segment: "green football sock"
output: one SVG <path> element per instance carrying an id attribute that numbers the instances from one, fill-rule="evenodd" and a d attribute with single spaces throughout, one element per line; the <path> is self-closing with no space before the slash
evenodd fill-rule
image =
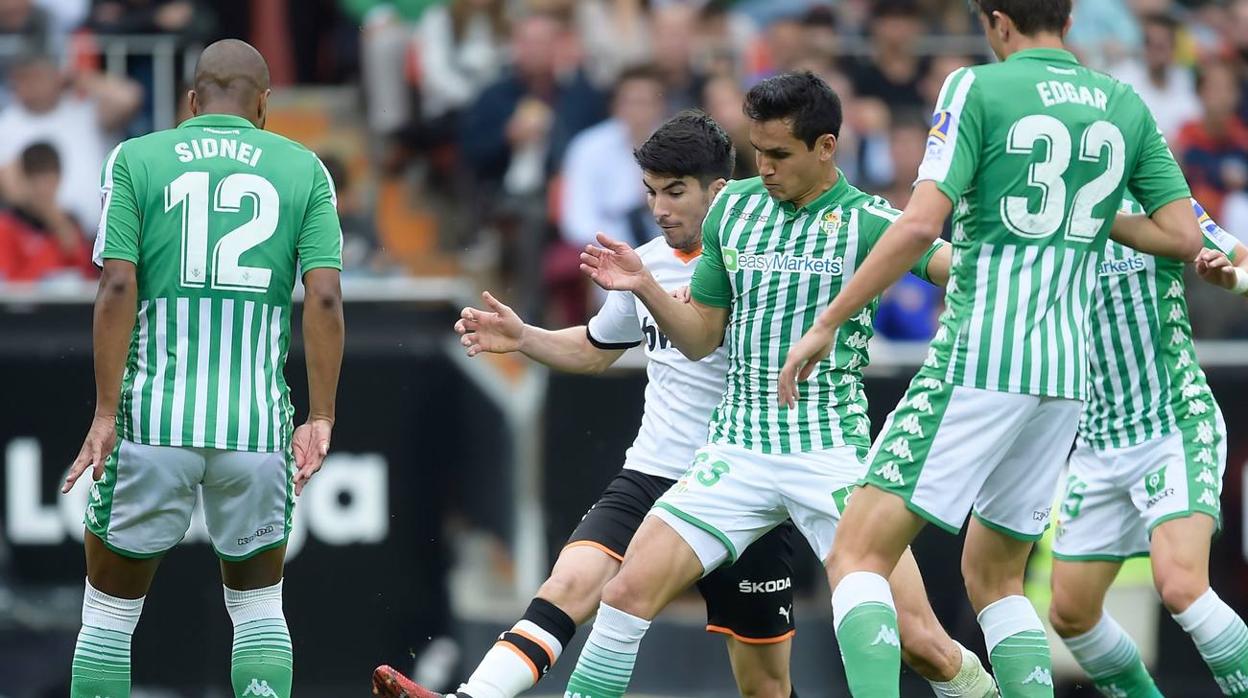
<path id="1" fill-rule="evenodd" d="M 1054 694 L 1050 653 L 1046 634 L 1035 610 L 1025 597 L 1016 595 L 1003 598 L 987 606 L 980 612 L 978 620 L 984 633 L 992 667 L 1002 698 L 1051 698 Z"/>
<path id="2" fill-rule="evenodd" d="M 640 643 L 651 622 L 619 610 L 601 602 L 598 613 L 589 636 L 581 652 L 564 694 L 565 698 L 621 698 L 628 688 Z"/>
<path id="3" fill-rule="evenodd" d="M 887 580 L 879 575 L 867 572 L 853 572 L 844 577 L 833 592 L 832 601 L 836 633 L 851 695 L 861 698 L 894 698 L 899 696 L 901 653 L 896 614 Z"/>
<path id="4" fill-rule="evenodd" d="M 1200 654 L 1211 671 L 1223 694 L 1229 696 L 1248 696 L 1248 629 L 1243 620 L 1210 588 L 1186 610 L 1174 615 L 1175 619 L 1192 638 Z"/>
<path id="5" fill-rule="evenodd" d="M 131 664 L 130 658 L 131 636 L 125 633 L 86 626 L 83 626 L 79 634 L 73 657 L 70 698 L 130 698 Z"/>
<path id="6" fill-rule="evenodd" d="M 291 639 L 282 608 L 282 581 L 275 585 L 263 588 L 239 591 L 225 587 L 225 604 L 234 626 L 234 632 L 231 668 L 231 681 L 236 698 L 290 698 L 293 672 L 293 655 Z"/>
<path id="7" fill-rule="evenodd" d="M 1163 698 L 1144 665 L 1137 647 L 1131 638 L 1108 613 L 1103 613 L 1100 621 L 1087 633 L 1075 637 L 1062 639 L 1064 643 L 1101 693 L 1109 698 Z"/>

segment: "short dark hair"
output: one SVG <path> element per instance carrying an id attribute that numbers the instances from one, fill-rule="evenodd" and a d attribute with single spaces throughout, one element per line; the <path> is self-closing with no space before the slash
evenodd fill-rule
<path id="1" fill-rule="evenodd" d="M 696 178 L 704 187 L 719 179 L 731 179 L 735 161 L 735 150 L 730 138 L 714 119 L 700 110 L 687 110 L 681 112 L 660 126 L 634 153 L 635 160 L 644 171 L 676 177 L 690 176 Z"/>
<path id="2" fill-rule="evenodd" d="M 810 150 L 822 135 L 829 134 L 839 138 L 843 118 L 841 101 L 835 91 L 823 80 L 809 71 L 777 75 L 762 81 L 752 88 L 746 96 L 744 106 L 746 116 L 756 122 L 787 119 L 792 119 L 791 129 L 794 136 L 804 142 Z"/>
<path id="3" fill-rule="evenodd" d="M 1011 18 L 1022 35 L 1031 36 L 1041 33 L 1061 33 L 1072 13 L 1072 0 L 972 0 L 973 4 L 988 17 L 990 22 L 995 26 L 994 12 L 999 12 Z"/>
<path id="4" fill-rule="evenodd" d="M 20 154 L 21 169 L 24 175 L 31 176 L 61 172 L 61 164 L 59 154 L 53 146 L 46 142 L 37 142 L 25 148 Z"/>

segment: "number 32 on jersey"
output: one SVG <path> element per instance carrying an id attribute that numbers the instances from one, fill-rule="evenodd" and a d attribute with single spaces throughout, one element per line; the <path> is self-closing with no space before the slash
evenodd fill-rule
<path id="1" fill-rule="evenodd" d="M 1096 121 L 1085 128 L 1077 150 L 1069 128 L 1054 116 L 1035 114 L 1020 119 L 1011 128 L 1007 137 L 1007 153 L 1031 157 L 1039 148 L 1044 147 L 1044 157 L 1029 167 L 1027 187 L 1040 191 L 1039 209 L 1033 212 L 1029 196 L 1011 195 L 1001 199 L 1001 218 L 1012 232 L 1021 237 L 1035 239 L 1048 238 L 1064 228 L 1067 242 L 1091 243 L 1106 220 L 1093 216 L 1094 209 L 1116 191 L 1124 176 L 1126 145 L 1121 129 L 1108 121 Z M 1106 151 L 1108 164 L 1104 172 L 1079 188 L 1067 210 L 1067 185 L 1064 178 L 1075 159 L 1085 163 L 1098 164 Z"/>

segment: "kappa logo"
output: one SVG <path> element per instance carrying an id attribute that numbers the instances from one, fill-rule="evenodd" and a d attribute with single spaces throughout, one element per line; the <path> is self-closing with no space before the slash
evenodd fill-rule
<path id="1" fill-rule="evenodd" d="M 897 428 L 909 434 L 920 438 L 924 438 L 924 432 L 918 418 L 918 416 L 912 413 L 903 419 L 897 424 Z"/>
<path id="2" fill-rule="evenodd" d="M 1051 671 L 1040 666 L 1035 666 L 1030 674 L 1022 682 L 1023 685 L 1034 683 L 1041 685 L 1052 687 L 1053 685 Z"/>
<path id="3" fill-rule="evenodd" d="M 1248 676 L 1241 670 L 1237 670 L 1233 673 L 1220 676 L 1215 676 L 1215 680 L 1225 695 L 1236 695 L 1248 689 Z"/>
<path id="4" fill-rule="evenodd" d="M 1108 684 L 1102 688 L 1103 692 L 1110 698 L 1129 698 L 1129 693 L 1115 684 Z"/>
<path id="5" fill-rule="evenodd" d="M 1211 445 L 1214 441 L 1214 432 L 1213 425 L 1208 422 L 1202 422 L 1197 425 L 1197 429 L 1196 442 L 1205 445 Z"/>
<path id="6" fill-rule="evenodd" d="M 1204 392 L 1203 387 L 1194 383 L 1182 387 L 1181 392 L 1181 397 L 1184 399 L 1191 399 L 1200 395 Z"/>
<path id="7" fill-rule="evenodd" d="M 939 390 L 944 387 L 943 383 L 938 379 L 927 377 L 919 379 L 918 383 L 919 387 L 929 390 Z M 940 330 L 944 330 L 946 328 L 942 325 L 938 333 L 939 334 Z"/>
<path id="8" fill-rule="evenodd" d="M 1168 313 L 1167 318 L 1170 322 L 1177 322 L 1183 319 L 1184 315 L 1182 306 L 1174 303 Z"/>
<path id="9" fill-rule="evenodd" d="M 279 694 L 267 683 L 267 680 L 260 680 L 253 677 L 241 696 L 256 696 L 262 698 L 280 698 Z"/>
<path id="10" fill-rule="evenodd" d="M 909 399 L 907 406 L 911 409 L 917 412 L 922 412 L 928 414 L 935 414 L 930 403 L 930 399 L 928 393 L 919 393 Z"/>
<path id="11" fill-rule="evenodd" d="M 1212 466 L 1215 462 L 1212 454 L 1212 450 L 1208 448 L 1201 448 L 1193 460 L 1196 463 L 1208 466 Z"/>
<path id="12" fill-rule="evenodd" d="M 899 468 L 896 463 L 889 463 L 882 466 L 875 471 L 876 475 L 894 485 L 905 487 L 905 482 Z"/>
<path id="13" fill-rule="evenodd" d="M 894 647 L 900 647 L 897 631 L 895 629 L 883 624 L 881 624 L 876 636 L 870 646 L 876 646 L 882 644 L 888 645 Z"/>
<path id="14" fill-rule="evenodd" d="M 1182 283 L 1175 279 L 1171 284 L 1163 298 L 1169 300 L 1183 297 L 1184 293 Z"/>
<path id="15" fill-rule="evenodd" d="M 1187 415 L 1188 417 L 1204 415 L 1210 411 L 1208 403 L 1202 400 L 1196 399 L 1188 402 L 1187 407 Z"/>
<path id="16" fill-rule="evenodd" d="M 1199 475 L 1197 476 L 1196 481 L 1208 487 L 1217 487 L 1217 482 L 1210 467 L 1202 468 L 1202 469 Z"/>
<path id="17" fill-rule="evenodd" d="M 1206 488 L 1202 490 L 1197 502 L 1214 509 L 1219 509 L 1219 503 L 1217 498 L 1213 493 L 1211 489 Z"/>
<path id="18" fill-rule="evenodd" d="M 1180 345 L 1188 340 L 1186 334 L 1181 327 L 1175 327 L 1172 332 L 1170 343 L 1172 345 Z"/>

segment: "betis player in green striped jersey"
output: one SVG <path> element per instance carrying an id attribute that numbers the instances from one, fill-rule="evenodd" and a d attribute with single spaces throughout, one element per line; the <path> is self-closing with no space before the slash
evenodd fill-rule
<path id="1" fill-rule="evenodd" d="M 865 489 L 854 496 L 843 518 L 829 571 L 838 636 L 855 696 L 897 697 L 897 649 L 870 639 L 894 625 L 893 601 L 885 578 L 924 522 L 957 533 L 973 510 L 962 559 L 968 595 L 977 613 L 1003 697 L 1053 696 L 1049 649 L 1040 618 L 1022 594 L 1022 579 L 1031 545 L 1047 527 L 1053 490 L 1076 431 L 1087 384 L 1088 324 L 1098 262 L 1110 234 L 1148 252 L 1190 260 L 1199 252 L 1199 231 L 1188 200 L 1189 189 L 1145 105 L 1129 87 L 1083 67 L 1061 45 L 1071 14 L 1071 0 L 976 0 L 981 22 L 1001 63 L 954 71 L 941 92 L 916 190 L 905 212 L 785 362 L 779 398 L 791 404 L 801 381 L 828 350 L 835 332 L 920 257 L 953 213 L 953 255 L 946 310 L 926 361 L 872 449 Z M 1125 188 L 1130 185 L 1149 215 L 1114 219 Z"/>
<path id="2" fill-rule="evenodd" d="M 231 672 L 234 695 L 289 698 L 293 663 L 290 638 L 282 611 L 281 576 L 294 499 L 328 453 L 343 337 L 340 289 L 341 239 L 332 180 L 316 156 L 298 144 L 263 130 L 270 82 L 265 61 L 250 45 L 229 39 L 207 47 L 199 60 L 189 101 L 192 117 L 179 127 L 127 141 L 111 152 L 103 171 L 103 211 L 95 246 L 95 262 L 104 269 L 95 306 L 96 410 L 91 429 L 67 479 L 65 491 L 90 467 L 93 481 L 86 513 L 87 580 L 82 625 L 73 660 L 71 698 L 123 698 L 130 695 L 130 640 L 160 558 L 186 534 L 198 493 L 213 546 L 221 561 L 225 603 L 235 628 Z M 298 429 L 283 372 L 289 346 L 293 285 L 301 272 L 306 293 L 302 325 L 309 372 L 309 417 Z"/>
<path id="3" fill-rule="evenodd" d="M 689 304 L 670 297 L 634 250 L 604 236 L 582 256 L 585 271 L 603 288 L 629 291 L 645 305 L 670 342 L 691 359 L 699 359 L 726 345 L 729 357 L 725 391 L 711 418 L 707 444 L 698 450 L 689 469 L 657 502 L 631 541 L 619 572 L 604 588 L 595 623 L 568 684 L 567 698 L 616 698 L 626 691 L 638 646 L 651 619 L 682 590 L 721 565 L 729 564 L 771 529 L 790 517 L 820 559 L 828 559 L 841 510 L 862 475 L 870 433 L 861 381 L 876 304 L 861 311 L 838 335 L 835 354 L 820 365 L 813 390 L 793 409 L 779 407 L 772 397 L 784 351 L 810 326 L 819 310 L 838 294 L 898 214 L 885 200 L 860 192 L 836 169 L 834 156 L 841 123 L 840 99 L 824 82 L 810 73 L 776 76 L 752 88 L 745 102 L 761 177 L 726 184 L 703 222 L 703 253 L 693 277 Z M 978 659 L 947 636 L 930 610 L 914 558 L 905 557 L 892 578 L 903 622 L 875 640 L 907 648 L 912 664 L 942 696 L 995 696 L 995 686 Z M 916 274 L 944 283 L 950 250 L 931 245 L 911 266 Z"/>
<path id="4" fill-rule="evenodd" d="M 1104 696 L 1160 697 L 1133 641 L 1103 607 L 1105 593 L 1126 558 L 1151 555 L 1156 586 L 1165 606 L 1194 641 L 1224 695 L 1248 696 L 1248 630 L 1242 620 L 1209 586 L 1208 569 L 1211 536 L 1221 521 L 1220 492 L 1226 461 L 1226 432 L 1221 413 L 1197 362 L 1184 297 L 1183 263 L 1142 254 L 1111 241 L 1097 270 L 1097 289 L 1092 302 L 1090 384 L 1075 450 L 1070 456 L 1065 495 L 1057 515 L 1050 617 L 1054 628 Z M 1221 275 L 1209 272 L 1207 260 L 1221 258 L 1248 267 L 1248 249 L 1220 228 L 1199 205 L 1193 202 L 1204 236 L 1205 274 L 1217 284 Z M 1244 269 L 1231 269 L 1224 284 L 1232 288 Z M 1123 208 L 1131 214 L 1142 211 L 1137 203 L 1128 199 Z"/>

